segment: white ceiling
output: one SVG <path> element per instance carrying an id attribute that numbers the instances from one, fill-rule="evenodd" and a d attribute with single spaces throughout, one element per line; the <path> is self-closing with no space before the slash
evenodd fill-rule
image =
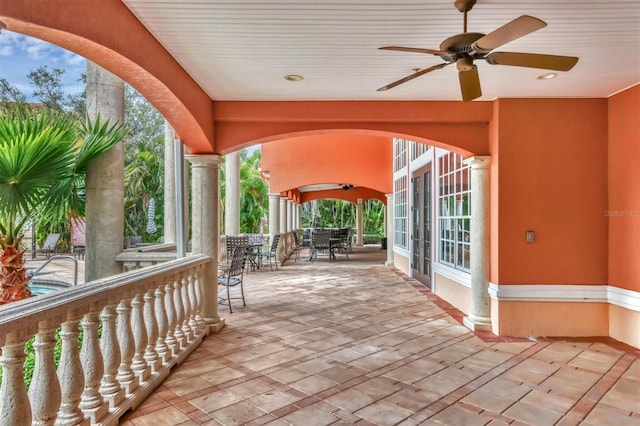
<path id="1" fill-rule="evenodd" d="M 122 0 L 126 5 L 214 100 L 461 100 L 455 65 L 423 76 L 385 92 L 376 89 L 413 72 L 412 68 L 424 68 L 442 62 L 438 57 L 414 53 L 377 50 L 379 46 L 392 45 L 437 49 L 444 38 L 462 32 L 463 15 L 454 8 L 452 0 L 412 0 L 394 1 L 372 0 L 268 0 L 246 1 L 224 0 Z M 548 81 L 536 80 L 545 70 L 491 65 L 482 60 L 477 60 L 484 100 L 502 97 L 605 97 L 640 82 L 640 0 L 479 0 L 469 15 L 468 32 L 488 33 L 521 15 L 528 14 L 546 21 L 548 26 L 495 50 L 578 56 L 580 60 L 574 69 Z M 304 75 L 302 82 L 288 82 L 282 77 L 288 74 Z"/>

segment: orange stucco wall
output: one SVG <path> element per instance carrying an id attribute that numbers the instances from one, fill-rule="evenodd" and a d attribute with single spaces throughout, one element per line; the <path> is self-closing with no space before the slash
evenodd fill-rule
<path id="1" fill-rule="evenodd" d="M 493 237 L 491 281 L 500 284 L 607 284 L 608 221 L 603 212 L 607 207 L 607 99 L 501 99 L 496 102 L 493 122 L 490 128 L 492 155 L 492 213 Z M 536 242 L 525 243 L 526 230 L 534 230 Z"/>
<path id="2" fill-rule="evenodd" d="M 289 189 L 313 184 L 342 183 L 369 188 L 384 194 L 392 192 L 392 144 L 390 138 L 361 134 L 351 134 L 338 133 L 332 134 L 291 138 L 262 145 L 262 171 L 269 174 L 269 192 L 281 192 Z"/>
<path id="3" fill-rule="evenodd" d="M 640 291 L 640 84 L 609 98 L 608 131 L 609 138 L 608 161 L 609 192 L 607 208 L 609 231 L 609 249 L 608 264 L 610 285 L 630 290 Z"/>

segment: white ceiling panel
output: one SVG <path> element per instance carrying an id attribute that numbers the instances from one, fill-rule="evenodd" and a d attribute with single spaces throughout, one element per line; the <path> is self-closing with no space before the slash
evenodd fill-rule
<path id="1" fill-rule="evenodd" d="M 253 1 L 213 0 L 122 0 L 126 5 L 214 100 L 457 100 L 461 98 L 455 64 L 422 76 L 385 92 L 376 89 L 412 73 L 414 68 L 425 68 L 443 62 L 439 57 L 415 53 L 377 50 L 379 46 L 392 45 L 437 49 L 445 38 L 463 31 L 463 15 L 454 8 L 453 1 L 309 0 L 300 1 L 272 0 Z M 502 97 L 605 97 L 640 82 L 640 2 L 636 0 L 620 1 L 566 0 L 562 1 L 480 0 L 468 14 L 468 32 L 488 33 L 523 14 L 532 15 L 547 22 L 548 26 L 505 45 L 495 50 L 579 56 L 579 63 L 570 72 L 559 72 L 557 78 L 546 81 L 536 79 L 544 70 L 487 64 L 484 60 L 477 60 L 484 100 Z M 288 74 L 303 75 L 304 81 L 290 82 L 283 78 Z"/>

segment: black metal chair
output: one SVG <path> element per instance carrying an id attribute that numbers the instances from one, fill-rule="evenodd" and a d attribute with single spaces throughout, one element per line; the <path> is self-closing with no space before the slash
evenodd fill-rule
<path id="1" fill-rule="evenodd" d="M 331 244 L 331 234 L 330 230 L 317 230 L 312 234 L 311 245 L 311 253 L 310 260 L 312 261 L 317 258 L 318 254 L 328 254 L 329 258 L 329 261 L 333 260 L 335 256 Z"/>
<path id="2" fill-rule="evenodd" d="M 278 243 L 280 238 L 280 234 L 275 234 L 269 250 L 270 251 L 263 251 L 260 256 L 265 259 L 268 259 L 271 270 L 273 272 L 273 265 L 275 262 L 276 270 L 278 270 L 277 259 L 277 251 Z"/>
<path id="3" fill-rule="evenodd" d="M 295 254 L 294 259 L 297 262 L 301 250 L 305 248 L 299 237 L 298 232 L 293 232 L 294 241 L 294 245 L 293 250 Z"/>
<path id="4" fill-rule="evenodd" d="M 227 301 L 231 314 L 232 312 L 231 299 L 241 299 L 245 307 L 246 305 L 243 288 L 243 276 L 247 254 L 247 245 L 238 244 L 234 247 L 228 266 L 223 271 L 223 275 L 218 277 L 218 284 L 222 286 L 226 287 L 226 298 L 222 297 L 218 297 L 218 303 L 220 304 Z M 240 286 L 240 297 L 231 297 L 230 292 L 230 288 Z"/>

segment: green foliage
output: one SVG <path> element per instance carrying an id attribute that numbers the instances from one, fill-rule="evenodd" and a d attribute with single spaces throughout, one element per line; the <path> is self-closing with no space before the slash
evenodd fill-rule
<path id="1" fill-rule="evenodd" d="M 79 123 L 74 117 L 67 114 L 48 110 L 37 111 L 23 108 L 5 112 L 0 118 L 0 233 L 7 238 L 7 243 L 12 244 L 18 236 L 27 220 L 35 219 L 40 223 L 58 223 L 68 220 L 69 216 L 82 215 L 84 211 L 84 178 L 88 161 L 102 154 L 126 135 L 126 129 L 121 125 L 111 125 L 107 122 L 101 123 L 99 118 L 94 122 Z"/>
<path id="2" fill-rule="evenodd" d="M 141 236 L 144 242 L 156 242 L 163 235 L 164 205 L 164 119 L 156 109 L 141 95 L 130 86 L 125 85 L 125 123 L 131 130 L 131 136 L 126 146 L 125 161 L 125 236 Z M 146 232 L 148 217 L 149 201 L 152 197 L 156 201 L 155 222 L 158 230 L 154 235 Z"/>
<path id="3" fill-rule="evenodd" d="M 324 199 L 310 201 L 302 205 L 301 214 L 302 228 L 335 228 L 356 227 L 356 205 L 347 201 L 331 199 Z M 373 199 L 367 201 L 363 207 L 363 216 L 364 234 L 372 234 L 371 239 L 378 235 L 378 242 L 384 230 L 385 205 L 378 200 Z"/>
<path id="4" fill-rule="evenodd" d="M 0 110 L 5 110 L 9 108 L 20 106 L 25 106 L 27 102 L 27 98 L 18 88 L 11 84 L 4 78 L 0 78 Z"/>
<path id="5" fill-rule="evenodd" d="M 260 230 L 260 225 L 263 218 L 268 210 L 268 183 L 260 176 L 259 166 L 261 158 L 261 153 L 258 149 L 249 155 L 248 150 L 242 150 L 241 155 L 240 180 L 241 180 L 240 219 L 240 233 L 258 233 Z"/>

